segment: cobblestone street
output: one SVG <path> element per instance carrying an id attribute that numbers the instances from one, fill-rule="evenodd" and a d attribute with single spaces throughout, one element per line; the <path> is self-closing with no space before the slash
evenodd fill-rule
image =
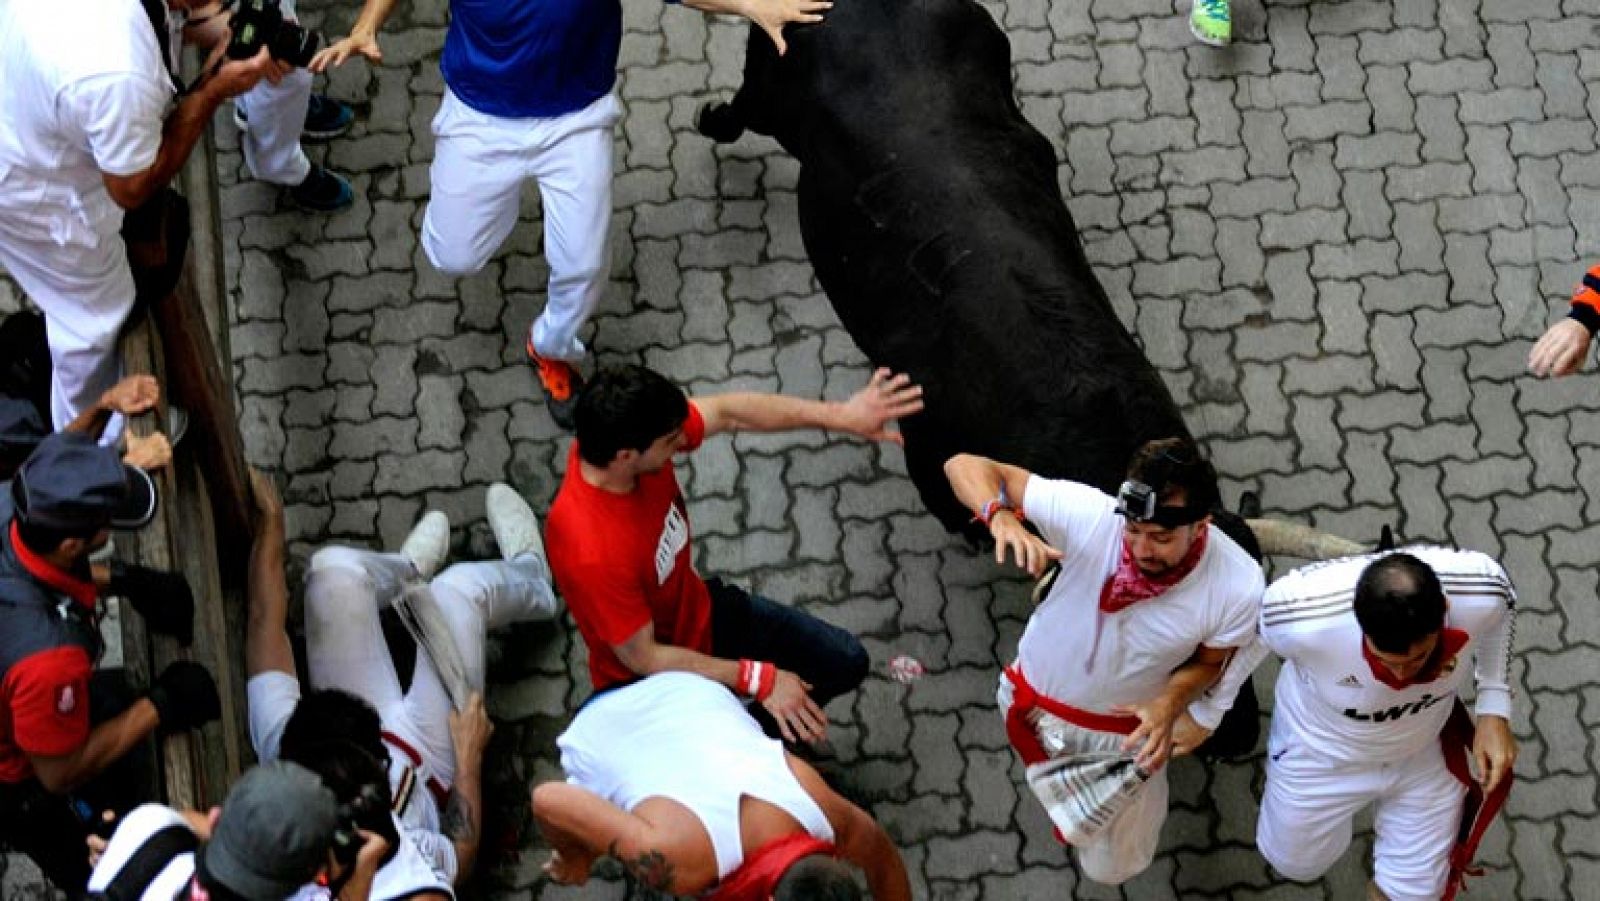
<path id="1" fill-rule="evenodd" d="M 1600 0 L 1235 0 L 1235 45 L 1219 51 L 1196 43 L 1186 25 L 1187 0 L 1013 0 L 985 4 L 1009 34 L 1022 109 L 1058 150 L 1061 184 L 1097 274 L 1223 474 L 1226 500 L 1257 491 L 1267 512 L 1370 542 L 1388 522 L 1406 539 L 1457 543 L 1501 558 L 1520 592 L 1516 650 L 1518 786 L 1479 854 L 1487 874 L 1469 884 L 1471 899 L 1600 899 L 1600 789 L 1593 738 L 1600 716 L 1600 380 L 1592 373 L 1550 383 L 1525 376 L 1526 353 L 1600 251 Z M 326 218 L 306 214 L 245 174 L 229 107 L 217 119 L 235 378 L 249 456 L 285 485 L 294 565 L 325 541 L 395 547 L 425 508 L 450 514 L 459 559 L 494 555 L 481 505 L 489 482 L 509 480 L 543 513 L 560 482 L 569 440 L 550 420 L 521 347 L 546 290 L 538 200 L 529 188 L 517 231 L 483 273 L 458 281 L 432 270 L 416 239 L 427 195 L 447 0 L 401 3 L 381 38 L 384 65 L 350 64 L 328 76 L 324 89 L 358 109 L 355 131 L 311 154 L 354 182 L 355 208 Z M 1262 756 L 1234 765 L 1173 764 L 1172 810 L 1155 866 L 1117 891 L 1083 882 L 1024 785 L 995 710 L 994 686 L 1030 612 L 1026 585 L 945 533 L 922 509 L 897 448 L 809 433 L 714 439 L 681 466 L 702 574 L 725 576 L 861 634 L 875 667 L 864 688 L 829 707 L 836 758 L 823 772 L 881 820 L 904 851 L 920 899 L 1362 899 L 1369 870 L 1370 816 L 1341 864 L 1320 884 L 1279 883 L 1253 846 Z M 746 26 L 651 0 L 625 0 L 610 287 L 586 338 L 601 362 L 643 361 L 697 393 L 747 388 L 842 400 L 870 373 L 812 277 L 796 223 L 796 162 L 765 137 L 719 148 L 693 131 L 694 111 L 740 84 Z M 589 689 L 581 644 L 567 622 L 497 636 L 489 705 L 498 722 L 486 792 L 494 806 L 478 898 L 641 898 L 609 870 L 581 891 L 545 885 L 538 868 L 546 853 L 526 817 L 527 784 L 559 776 L 552 741 Z M 344 35 L 359 5 L 306 0 L 301 13 L 334 37 Z M 890 679 L 887 662 L 900 653 L 920 659 L 928 673 L 907 686 Z M 1274 665 L 1255 677 L 1268 710 Z M 0 283 L 0 309 L 17 301 Z"/>

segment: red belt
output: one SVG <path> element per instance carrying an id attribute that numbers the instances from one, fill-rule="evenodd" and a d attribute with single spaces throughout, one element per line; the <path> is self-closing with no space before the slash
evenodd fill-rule
<path id="1" fill-rule="evenodd" d="M 1494 790 L 1486 795 L 1471 774 L 1469 758 L 1476 727 L 1459 697 L 1440 736 L 1445 766 L 1467 791 L 1456 841 L 1450 854 L 1450 872 L 1442 901 L 1452 901 L 1458 892 L 1465 890 L 1465 877 L 1481 875 L 1481 868 L 1473 868 L 1471 864 L 1482 837 L 1507 799 L 1514 777 L 1506 772 Z"/>
<path id="2" fill-rule="evenodd" d="M 1014 664 L 1002 671 L 1013 686 L 1012 703 L 1006 715 L 1006 728 L 1009 740 L 1025 765 L 1030 765 L 1050 759 L 1039 741 L 1037 732 L 1027 719 L 1027 715 L 1035 709 L 1040 709 L 1076 726 L 1093 731 L 1129 735 L 1141 725 L 1137 717 L 1100 714 L 1067 705 L 1039 693 L 1024 677 L 1019 664 Z"/>

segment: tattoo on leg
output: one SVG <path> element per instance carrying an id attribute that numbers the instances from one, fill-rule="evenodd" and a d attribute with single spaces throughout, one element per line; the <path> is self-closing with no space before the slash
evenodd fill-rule
<path id="1" fill-rule="evenodd" d="M 473 843 L 477 842 L 477 830 L 473 808 L 470 802 L 458 792 L 451 791 L 447 798 L 445 810 L 441 812 L 441 832 L 453 840 Z"/>
<path id="2" fill-rule="evenodd" d="M 657 891 L 667 892 L 673 883 L 674 871 L 673 865 L 661 851 L 653 849 L 646 850 L 633 857 L 627 857 L 620 853 L 617 842 L 613 841 L 608 848 L 608 854 L 618 860 L 647 887 Z"/>

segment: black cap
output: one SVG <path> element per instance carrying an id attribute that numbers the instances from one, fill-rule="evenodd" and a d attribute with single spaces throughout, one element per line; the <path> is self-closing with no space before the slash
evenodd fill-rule
<path id="1" fill-rule="evenodd" d="M 140 469 L 124 464 L 115 449 L 101 446 L 85 434 L 59 431 L 46 437 L 19 468 L 11 484 L 16 515 L 25 522 L 65 531 L 88 531 L 106 528 L 135 529 L 145 526 L 154 518 L 158 498 L 151 478 Z"/>
<path id="2" fill-rule="evenodd" d="M 337 826 L 337 801 L 332 793 L 314 773 L 291 762 L 278 761 L 258 766 L 244 775 L 228 794 L 210 840 L 197 851 L 197 866 L 203 878 L 248 901 L 278 901 L 293 895 L 298 888 L 312 880 L 327 857 Z"/>

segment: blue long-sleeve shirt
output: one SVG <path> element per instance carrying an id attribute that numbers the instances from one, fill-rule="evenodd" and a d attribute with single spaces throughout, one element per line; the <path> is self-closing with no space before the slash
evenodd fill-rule
<path id="1" fill-rule="evenodd" d="M 615 82 L 622 27 L 620 0 L 452 0 L 451 18 L 441 62 L 444 80 L 457 97 L 475 111 L 506 118 L 553 117 L 579 110 L 608 93 Z"/>

